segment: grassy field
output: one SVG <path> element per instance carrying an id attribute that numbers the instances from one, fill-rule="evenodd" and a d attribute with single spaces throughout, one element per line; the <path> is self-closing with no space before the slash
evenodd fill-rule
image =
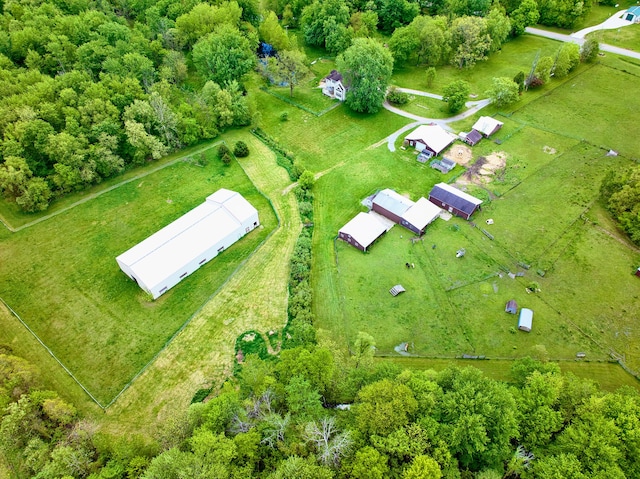
<path id="1" fill-rule="evenodd" d="M 588 34 L 587 38 L 594 38 L 599 42 L 636 51 L 640 51 L 640 24 L 634 24 L 623 28 L 612 30 L 602 30 Z"/>
<path id="2" fill-rule="evenodd" d="M 553 132 L 560 135 L 580 138 L 595 146 L 607 149 L 613 149 L 630 158 L 639 158 L 636 138 L 621 132 L 636 130 L 637 125 L 636 118 L 628 113 L 640 109 L 640 99 L 635 95 L 619 95 L 640 79 L 634 75 L 632 67 L 626 72 L 603 64 L 599 64 L 566 82 L 561 86 L 515 112 L 512 118 L 537 128 Z M 606 120 L 613 119 L 614 129 L 611 121 Z"/>
<path id="3" fill-rule="evenodd" d="M 192 158 L 221 142 L 216 140 L 207 142 L 181 150 L 152 163 L 132 168 L 124 173 L 85 190 L 72 193 L 56 199 L 51 203 L 46 211 L 26 214 L 22 212 L 15 203 L 0 200 L 0 221 L 10 228 L 19 229 L 36 222 L 41 221 L 65 211 L 77 205 L 91 200 L 127 181 L 134 181 L 166 166 L 183 160 L 185 158 Z"/>
<path id="4" fill-rule="evenodd" d="M 428 97 L 413 95 L 409 95 L 409 102 L 404 105 L 394 105 L 399 108 L 410 113 L 424 117 L 431 118 L 447 118 L 453 116 L 448 110 L 447 104 L 443 101 Z"/>
<path id="5" fill-rule="evenodd" d="M 220 385 L 233 369 L 235 338 L 249 329 L 264 332 L 282 329 L 286 322 L 289 267 L 288 261 L 301 229 L 294 193 L 283 195 L 283 191 L 290 182 L 285 170 L 277 166 L 275 155 L 254 137 L 245 132 L 235 132 L 225 135 L 227 139 L 241 139 L 249 145 L 252 154 L 239 161 L 249 177 L 262 192 L 270 198 L 280 220 L 280 226 L 231 278 L 224 288 L 205 305 L 175 340 L 169 345 L 107 412 L 102 424 L 105 430 L 119 434 L 131 431 L 152 433 L 157 421 L 183 412 L 197 389 Z"/>
<path id="6" fill-rule="evenodd" d="M 503 46 L 501 51 L 491 55 L 488 60 L 477 63 L 475 67 L 470 69 L 459 69 L 453 66 L 438 67 L 434 83 L 428 87 L 426 83 L 425 67 L 417 67 L 409 65 L 395 66 L 392 82 L 398 86 L 442 94 L 444 88 L 454 80 L 465 80 L 471 85 L 471 93 L 482 98 L 486 97 L 485 92 L 490 88 L 493 77 L 507 77 L 512 78 L 520 71 L 528 73 L 539 50 L 541 56 L 551 55 L 560 47 L 560 43 L 539 37 L 528 35 L 524 35 L 510 41 Z"/>
<path id="7" fill-rule="evenodd" d="M 276 225 L 276 218 L 270 204 L 256 189 L 237 163 L 225 168 L 215 157 L 214 149 L 205 152 L 210 162 L 205 168 L 189 161 L 178 162 L 134 182 L 130 182 L 52 218 L 13 234 L 5 230 L 0 233 L 0 286 L 0 295 L 22 318 L 102 404 L 106 405 L 139 370 L 153 357 L 181 326 L 226 280 L 237 267 L 266 237 Z M 262 226 L 154 302 L 118 269 L 115 257 L 203 201 L 206 196 L 222 186 L 240 192 L 259 210 Z"/>
<path id="8" fill-rule="evenodd" d="M 343 345 L 363 330 L 375 336 L 380 353 L 391 354 L 396 345 L 410 340 L 413 353 L 431 356 L 453 356 L 466 353 L 509 358 L 540 354 L 557 359 L 573 359 L 578 351 L 603 362 L 613 350 L 634 364 L 634 333 L 619 328 L 636 315 L 639 301 L 631 291 L 635 284 L 628 270 L 640 260 L 636 252 L 620 242 L 616 228 L 598 234 L 599 225 L 584 224 L 599 190 L 600 181 L 609 169 L 630 165 L 631 148 L 620 149 L 624 157 L 605 157 L 604 142 L 631 146 L 628 102 L 618 96 L 601 96 L 602 88 L 621 91 L 633 85 L 634 66 L 625 66 L 612 57 L 596 67 L 583 67 L 564 81 L 553 80 L 544 89 L 527 93 L 519 104 L 499 118 L 506 123 L 499 135 L 501 146 L 485 140 L 474 148 L 474 158 L 502 151 L 507 157 L 507 167 L 490 183 L 474 191 L 495 197 L 477 216 L 478 224 L 491 217 L 494 242 L 463 221 L 437 222 L 429 228 L 424 241 L 411 245 L 409 232 L 396 226 L 372 247 L 370 254 L 364 254 L 335 239 L 338 229 L 363 208 L 359 201 L 379 188 L 390 187 L 415 199 L 426 194 L 434 183 L 447 177 L 415 162 L 414 155 L 401 151 L 391 154 L 384 145 L 372 150 L 353 150 L 347 163 L 325 175 L 316 185 L 314 288 L 324 294 L 316 296 L 314 306 L 320 328 L 331 330 Z M 594 281 L 574 253 L 579 241 L 585 251 L 598 249 L 603 236 L 616 236 L 606 244 L 616 261 L 606 267 L 610 283 L 595 295 L 587 285 Z M 515 330 L 517 318 L 504 313 L 504 304 L 509 298 L 535 310 L 535 328 L 529 335 Z M 514 41 L 502 50 L 503 70 L 512 69 L 526 48 Z M 394 84 L 422 89 L 420 72 L 408 68 L 394 75 Z M 620 315 L 610 320 L 610 332 L 593 329 L 608 303 L 620 304 Z M 556 51 L 557 43 L 524 36 L 522 43 L 534 42 L 544 55 Z M 494 73 L 475 68 L 472 81 L 482 86 Z M 324 158 L 309 154 L 308 168 L 322 170 Z M 389 287 L 401 283 L 408 291 L 395 299 L 388 294 Z M 541 284 L 541 294 L 527 294 L 526 288 L 533 280 Z M 325 155 L 347 148 L 346 144 L 325 145 Z M 288 135 L 283 140 L 290 148 L 307 147 Z M 626 128 L 620 129 L 604 119 L 613 113 Z M 453 125 L 462 130 L 472 125 L 474 117 Z M 464 246 L 468 253 L 462 260 L 455 258 L 455 250 Z M 525 276 L 511 280 L 507 272 L 524 271 Z M 443 85 L 453 79 L 438 71 Z M 570 291 L 578 284 L 585 284 L 580 293 Z M 530 271 L 517 266 L 519 262 L 531 264 Z M 415 269 L 406 270 L 406 261 L 415 263 Z M 595 264 L 606 259 L 593 255 Z M 568 293 L 577 299 L 568 301 Z"/>
<path id="9" fill-rule="evenodd" d="M 476 360 L 454 359 L 439 359 L 408 357 L 383 357 L 377 361 L 390 361 L 405 369 L 414 369 L 418 370 L 429 369 L 440 371 L 448 367 L 473 367 L 481 370 L 486 375 L 496 380 L 505 381 L 511 380 L 510 371 L 514 361 L 508 360 Z M 612 391 L 624 385 L 640 389 L 640 382 L 616 363 L 608 362 L 576 361 L 562 361 L 558 363 L 563 373 L 572 373 L 579 377 L 595 380 L 605 391 Z"/>

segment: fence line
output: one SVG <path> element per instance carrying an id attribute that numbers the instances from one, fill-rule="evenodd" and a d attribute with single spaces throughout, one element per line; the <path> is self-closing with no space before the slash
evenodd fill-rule
<path id="1" fill-rule="evenodd" d="M 140 173 L 132 177 L 117 183 L 106 188 L 91 194 L 65 207 L 17 227 L 11 227 L 0 215 L 0 222 L 10 231 L 14 233 L 32 226 L 52 218 L 67 211 L 116 189 L 124 185 L 142 178 L 188 158 L 193 155 L 206 151 L 225 141 L 221 140 L 214 143 L 198 149 L 188 154 L 180 156 L 163 164 L 154 166 L 153 168 L 147 169 Z"/>
<path id="2" fill-rule="evenodd" d="M 228 283 L 235 275 L 261 248 L 281 226 L 281 220 L 279 215 L 270 198 L 263 193 L 261 189 L 257 187 L 240 162 L 236 158 L 236 161 L 248 178 L 249 178 L 256 189 L 269 203 L 276 216 L 277 221 L 277 225 L 256 247 L 249 256 L 240 263 L 227 278 L 196 310 L 180 327 L 165 343 L 159 351 L 139 370 L 123 388 L 109 403 L 105 408 L 109 408 L 149 367 L 173 341 L 192 321 L 204 308 Z"/>
<path id="3" fill-rule="evenodd" d="M 313 115 L 317 117 L 320 117 L 341 105 L 341 102 L 335 103 L 324 109 L 318 112 L 312 110 L 296 102 L 291 99 L 272 91 L 266 87 L 259 88 L 268 94 L 269 94 L 295 107 Z"/>
<path id="4" fill-rule="evenodd" d="M 104 412 L 107 408 L 101 404 L 91 393 L 74 375 L 62 362 L 53 352 L 39 337 L 22 319 L 15 310 L 14 310 L 0 297 L 0 301 L 19 321 L 33 336 L 44 348 L 51 356 L 83 390 Z"/>

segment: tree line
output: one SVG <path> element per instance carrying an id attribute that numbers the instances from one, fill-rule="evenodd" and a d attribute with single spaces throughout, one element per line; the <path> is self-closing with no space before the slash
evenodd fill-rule
<path id="1" fill-rule="evenodd" d="M 250 124 L 255 108 L 242 80 L 256 65 L 259 42 L 274 47 L 271 74 L 292 88 L 306 74 L 306 58 L 286 29 L 295 27 L 306 44 L 325 48 L 331 54 L 341 55 L 343 68 L 356 93 L 348 103 L 356 111 L 375 112 L 382 102 L 379 89 L 390 77 L 393 64 L 411 60 L 429 65 L 453 64 L 469 68 L 535 21 L 566 27 L 586 14 L 591 3 L 574 0 L 508 0 L 502 5 L 484 0 L 438 0 L 431 2 L 403 0 L 350 1 L 268 0 L 261 5 L 255 0 L 201 2 L 191 0 L 175 3 L 167 0 L 95 2 L 76 0 L 72 1 L 4 2 L 0 27 L 0 191 L 24 211 L 45 210 L 52 199 L 99 182 L 147 160 L 158 159 L 169 152 L 216 136 L 225 128 Z M 393 59 L 371 37 L 379 33 L 390 35 L 389 46 Z M 381 67 L 368 72 L 372 63 L 363 62 L 361 56 L 373 54 L 380 59 Z M 357 83 L 368 85 L 368 89 L 358 88 Z"/>
<path id="2" fill-rule="evenodd" d="M 368 334 L 359 333 L 347 355 L 320 334 L 318 342 L 283 350 L 278 358 L 263 359 L 250 354 L 206 402 L 196 402 L 165 420 L 152 440 L 135 435 L 115 437 L 100 433 L 90 420 L 82 418 L 73 406 L 54 393 L 41 389 L 38 370 L 5 347 L 0 354 L 0 458 L 16 478 L 164 479 L 193 478 L 321 478 L 484 479 L 515 478 L 600 479 L 637 477 L 639 469 L 640 397 L 637 390 L 626 387 L 614 392 L 602 392 L 592 381 L 561 373 L 557 364 L 525 358 L 514 362 L 508 382 L 492 380 L 476 369 L 451 367 L 439 372 L 403 370 L 392 363 L 373 360 L 374 342 Z"/>

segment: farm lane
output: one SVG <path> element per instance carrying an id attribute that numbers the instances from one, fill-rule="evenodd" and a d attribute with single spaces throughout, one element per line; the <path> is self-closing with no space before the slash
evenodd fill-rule
<path id="1" fill-rule="evenodd" d="M 440 100 L 442 100 L 442 96 L 440 95 L 435 94 L 418 90 L 398 87 L 396 87 L 396 90 L 402 92 L 419 96 L 422 96 Z"/>
<path id="2" fill-rule="evenodd" d="M 526 27 L 526 32 L 532 35 L 534 35 L 552 39 L 564 42 L 572 42 L 581 45 L 585 42 L 584 38 L 577 38 L 573 36 L 539 29 L 530 27 Z M 600 50 L 603 51 L 637 59 L 640 59 L 640 52 L 630 50 L 602 43 L 600 43 Z"/>
<path id="3" fill-rule="evenodd" d="M 247 259 L 183 330 L 157 357 L 106 412 L 105 428 L 113 432 L 146 430 L 160 418 L 170 417 L 174 411 L 185 410 L 196 389 L 208 386 L 228 376 L 233 368 L 235 339 L 245 331 L 253 329 L 258 331 L 281 330 L 287 318 L 287 289 L 290 257 L 302 226 L 294 194 L 282 196 L 281 191 L 291 182 L 285 171 L 277 166 L 275 155 L 257 139 L 246 133 L 225 134 L 227 141 L 243 139 L 253 151 L 250 160 L 238 159 L 252 181 L 272 202 L 281 223 L 261 246 Z M 255 161 L 259 156 L 265 161 Z"/>
<path id="4" fill-rule="evenodd" d="M 465 104 L 467 110 L 455 116 L 443 119 L 438 119 L 422 117 L 405 111 L 393 106 L 387 101 L 384 102 L 383 107 L 393 113 L 415 120 L 414 122 L 404 126 L 384 139 L 370 146 L 369 150 L 387 143 L 389 151 L 395 152 L 395 143 L 397 139 L 401 134 L 418 126 L 424 124 L 436 124 L 453 133 L 453 129 L 447 124 L 449 123 L 461 120 L 473 115 L 478 111 L 491 103 L 491 99 L 485 99 L 476 101 L 470 101 Z M 398 91 L 438 99 L 443 99 L 440 95 L 409 89 L 397 88 Z"/>
<path id="5" fill-rule="evenodd" d="M 602 23 L 589 27 L 583 29 L 571 34 L 572 37 L 577 38 L 583 38 L 589 33 L 600 30 L 611 29 L 615 29 L 620 28 L 626 26 L 633 25 L 633 22 L 623 19 L 622 17 L 626 11 L 626 9 L 618 12 L 612 15 Z"/>
<path id="6" fill-rule="evenodd" d="M 316 181 L 326 174 L 337 168 L 342 166 L 346 164 L 346 161 L 343 160 L 327 169 L 314 174 L 314 178 Z M 297 181 L 290 184 L 282 191 L 282 195 L 286 195 L 298 185 Z"/>

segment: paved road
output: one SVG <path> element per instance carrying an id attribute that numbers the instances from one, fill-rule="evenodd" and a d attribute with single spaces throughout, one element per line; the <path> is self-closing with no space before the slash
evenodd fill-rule
<path id="1" fill-rule="evenodd" d="M 572 37 L 577 38 L 584 38 L 587 34 L 597 30 L 612 29 L 617 29 L 626 26 L 633 25 L 633 22 L 623 19 L 623 15 L 625 14 L 626 10 L 622 10 L 612 15 L 602 23 L 597 25 L 585 28 L 577 32 L 571 34 Z"/>
<path id="2" fill-rule="evenodd" d="M 527 27 L 526 32 L 533 35 L 540 36 L 564 42 L 572 42 L 581 45 L 585 42 L 584 38 L 578 38 L 568 35 L 552 32 L 531 27 Z M 640 52 L 638 52 L 602 43 L 600 45 L 600 50 L 603 51 L 629 57 L 631 58 L 640 59 Z"/>
<path id="3" fill-rule="evenodd" d="M 386 100 L 382 106 L 389 111 L 416 121 L 405 126 L 388 136 L 386 139 L 389 151 L 395 152 L 395 143 L 398 137 L 405 132 L 423 124 L 437 124 L 450 132 L 455 133 L 453 129 L 447 124 L 449 123 L 461 120 L 473 115 L 478 111 L 491 103 L 490 98 L 478 101 L 471 101 L 466 103 L 467 110 L 455 116 L 444 119 L 437 119 L 422 117 L 402 110 L 391 105 Z M 417 90 L 404 89 L 398 88 L 398 90 L 417 95 L 441 99 L 441 96 L 425 92 L 421 92 Z"/>

